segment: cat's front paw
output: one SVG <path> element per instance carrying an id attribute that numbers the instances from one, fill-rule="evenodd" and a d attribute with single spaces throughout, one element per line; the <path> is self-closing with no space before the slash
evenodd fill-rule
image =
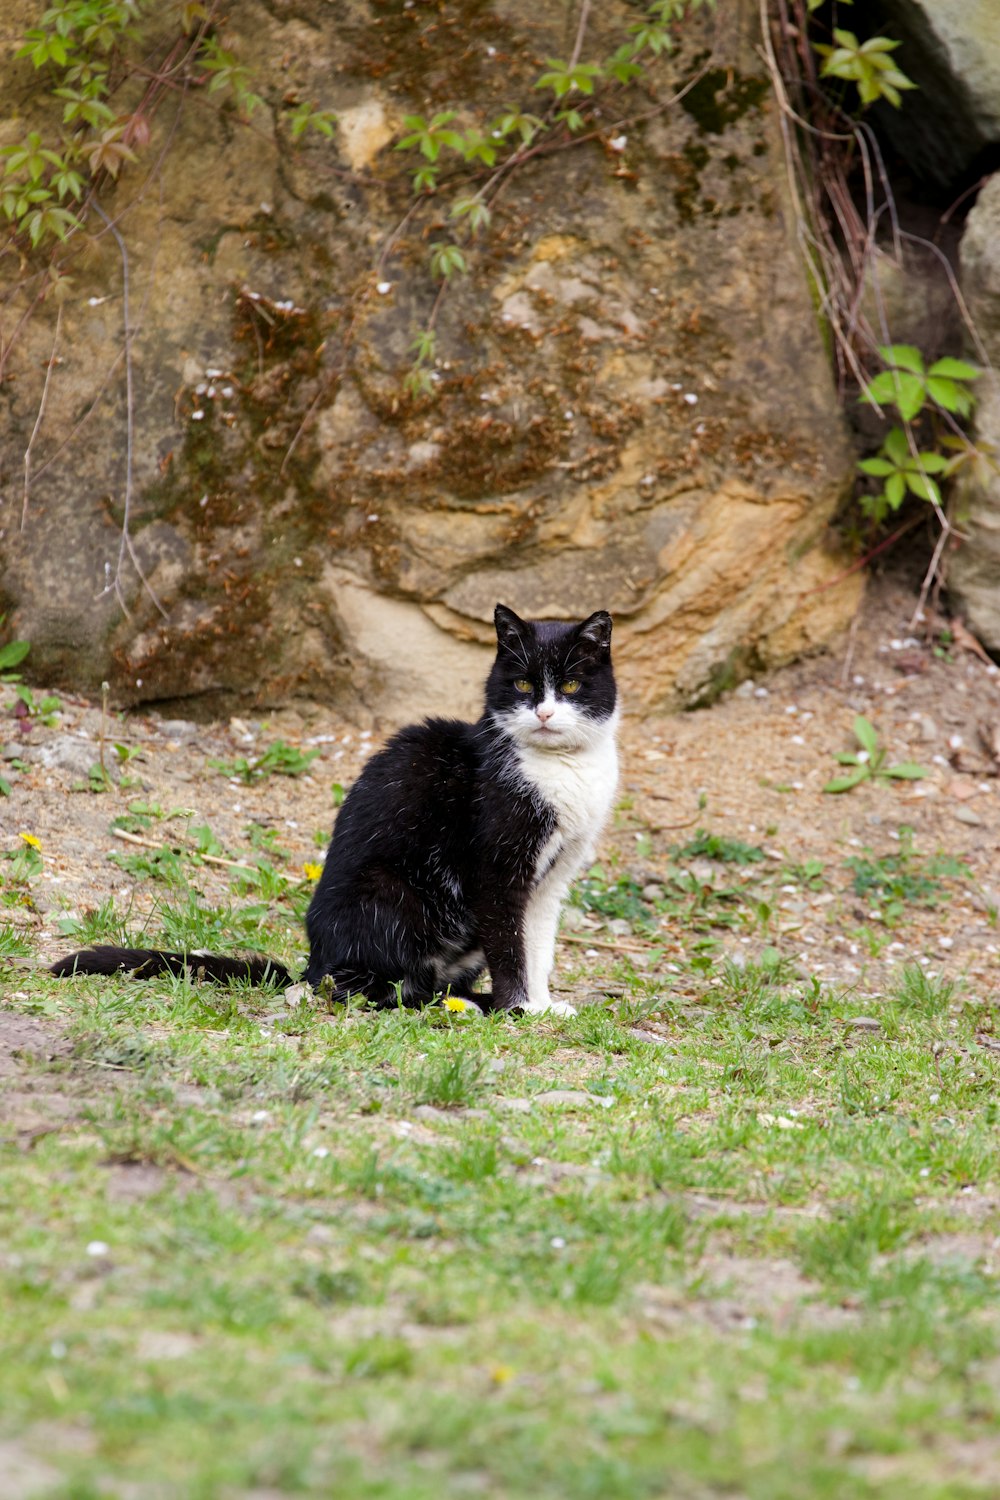
<path id="1" fill-rule="evenodd" d="M 547 998 L 542 1001 L 529 1001 L 518 1009 L 524 1014 L 551 1014 L 561 1016 L 573 1016 L 577 1014 L 576 1008 L 568 1002 Z"/>

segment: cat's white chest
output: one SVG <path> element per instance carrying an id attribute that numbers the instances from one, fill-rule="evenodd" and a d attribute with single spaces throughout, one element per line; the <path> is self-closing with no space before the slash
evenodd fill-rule
<path id="1" fill-rule="evenodd" d="M 613 724 L 609 724 L 608 732 L 591 745 L 565 753 L 521 747 L 519 753 L 521 774 L 555 815 L 555 829 L 539 856 L 536 878 L 542 878 L 550 866 L 566 864 L 577 867 L 590 854 L 611 809 L 618 781 L 618 763 Z"/>

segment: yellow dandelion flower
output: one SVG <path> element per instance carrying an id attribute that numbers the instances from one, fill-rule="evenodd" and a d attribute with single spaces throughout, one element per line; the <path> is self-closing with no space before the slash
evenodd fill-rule
<path id="1" fill-rule="evenodd" d="M 452 997 L 450 996 L 445 998 L 444 1003 L 445 1008 L 450 1011 L 460 1013 L 468 1009 L 467 1002 L 459 997 Z"/>
<path id="2" fill-rule="evenodd" d="M 495 1385 L 502 1386 L 510 1382 L 515 1376 L 515 1371 L 511 1366 L 504 1364 L 496 1364 L 490 1371 L 490 1378 Z"/>
<path id="3" fill-rule="evenodd" d="M 317 863 L 305 862 L 302 867 L 305 878 L 310 881 L 318 881 L 322 872 L 322 865 Z"/>
<path id="4" fill-rule="evenodd" d="M 40 839 L 36 836 L 32 834 L 22 832 L 18 835 L 25 843 L 35 850 L 40 851 L 42 847 Z"/>

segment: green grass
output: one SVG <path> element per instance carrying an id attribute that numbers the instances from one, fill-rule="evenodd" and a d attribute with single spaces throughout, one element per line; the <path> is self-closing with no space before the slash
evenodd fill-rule
<path id="1" fill-rule="evenodd" d="M 192 986 L 185 979 L 58 981 L 8 967 L 4 1016 L 56 1022 L 69 1045 L 21 1048 L 10 1106 L 0 1109 L 0 1300 L 7 1357 L 0 1361 L 0 1449 L 43 1465 L 49 1500 L 272 1494 L 367 1497 L 747 1497 L 751 1500 L 958 1500 L 995 1493 L 1000 1329 L 988 1202 L 1000 1179 L 999 1054 L 975 1044 L 979 1007 L 966 1006 L 960 984 L 906 967 L 892 989 L 861 1001 L 760 942 L 788 866 L 750 858 L 731 847 L 698 856 L 747 863 L 740 884 L 706 882 L 665 861 L 658 893 L 616 868 L 592 870 L 574 897 L 591 920 L 625 919 L 650 968 L 608 951 L 576 962 L 580 984 L 615 997 L 553 1021 L 286 1005 L 277 992 Z M 202 857 L 218 848 L 208 830 L 190 830 L 175 878 L 142 921 L 110 904 L 62 924 L 72 941 L 159 941 L 206 948 L 253 946 L 297 962 L 304 885 L 282 875 L 273 837 L 260 833 L 253 873 L 230 871 L 231 900 L 210 906 L 198 893 Z M 719 937 L 732 927 L 757 935 L 757 957 L 737 966 L 720 952 Z M 0 926 L 0 966 L 35 951 L 18 925 Z M 683 934 L 689 956 L 665 970 L 658 958 L 667 930 Z M 59 1093 L 66 1108 L 46 1116 L 43 1101 Z"/>

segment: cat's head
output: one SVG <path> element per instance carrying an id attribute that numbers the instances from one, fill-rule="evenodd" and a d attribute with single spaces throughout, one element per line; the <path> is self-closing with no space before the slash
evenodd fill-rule
<path id="1" fill-rule="evenodd" d="M 611 660 L 611 616 L 599 610 L 578 624 L 524 621 L 508 607 L 498 603 L 494 615 L 498 645 L 496 659 L 486 685 L 487 716 L 521 745 L 561 751 L 585 748 L 614 730 L 616 690 Z"/>

